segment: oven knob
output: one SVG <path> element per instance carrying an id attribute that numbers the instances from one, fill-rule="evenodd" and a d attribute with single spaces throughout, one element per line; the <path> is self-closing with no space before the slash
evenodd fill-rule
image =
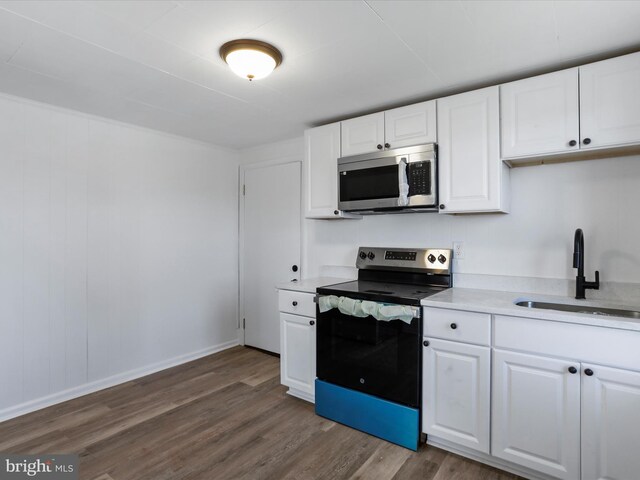
<path id="1" fill-rule="evenodd" d="M 364 378 L 360 378 L 360 380 L 359 380 L 361 384 L 364 384 L 365 383 L 365 379 Z"/>
<path id="2" fill-rule="evenodd" d="M 368 254 L 368 258 L 371 260 L 373 260 L 375 258 L 375 254 L 374 253 L 370 251 Z"/>
<path id="3" fill-rule="evenodd" d="M 436 261 L 436 257 L 432 254 L 429 254 L 427 258 L 430 263 L 434 263 Z"/>
<path id="4" fill-rule="evenodd" d="M 445 263 L 447 259 L 446 258 L 445 256 L 441 254 L 441 255 L 438 256 L 438 261 L 443 264 Z"/>
<path id="5" fill-rule="evenodd" d="M 365 252 L 363 251 L 362 251 L 359 253 L 359 257 L 364 260 L 367 256 Z"/>

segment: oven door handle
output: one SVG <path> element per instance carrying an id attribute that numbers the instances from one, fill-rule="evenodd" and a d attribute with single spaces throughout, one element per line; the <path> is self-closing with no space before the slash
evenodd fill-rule
<path id="1" fill-rule="evenodd" d="M 421 307 L 410 306 L 412 314 L 413 314 L 413 318 L 420 318 L 421 311 Z M 313 302 L 317 304 L 319 303 L 320 294 L 316 294 L 313 298 Z M 378 303 L 380 302 L 375 302 Z"/>

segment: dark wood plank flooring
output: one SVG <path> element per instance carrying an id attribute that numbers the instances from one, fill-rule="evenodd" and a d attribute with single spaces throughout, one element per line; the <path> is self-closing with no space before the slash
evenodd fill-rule
<path id="1" fill-rule="evenodd" d="M 415 453 L 317 416 L 311 404 L 288 396 L 279 382 L 279 359 L 249 348 L 236 347 L 226 351 L 1 423 L 0 428 L 0 452 L 23 454 L 58 453 L 78 453 L 80 457 L 80 477 L 84 480 L 129 480 L 328 479 L 512 480 L 520 478 L 426 445 Z"/>

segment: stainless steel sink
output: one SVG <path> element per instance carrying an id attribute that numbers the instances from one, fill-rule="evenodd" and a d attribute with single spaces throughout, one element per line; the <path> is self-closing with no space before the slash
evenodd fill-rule
<path id="1" fill-rule="evenodd" d="M 595 307 L 576 305 L 530 301 L 519 301 L 515 303 L 518 306 L 535 309 L 543 309 L 569 312 L 605 316 L 610 316 L 640 319 L 640 311 Z"/>

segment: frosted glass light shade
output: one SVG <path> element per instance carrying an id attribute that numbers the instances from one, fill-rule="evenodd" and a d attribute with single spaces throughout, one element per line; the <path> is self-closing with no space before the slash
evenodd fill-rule
<path id="1" fill-rule="evenodd" d="M 263 78 L 269 75 L 282 61 L 282 55 L 276 48 L 266 43 L 255 40 L 243 39 L 245 40 L 235 40 L 224 44 L 220 49 L 220 54 L 223 59 L 229 66 L 234 73 L 243 78 L 247 78 L 250 80 Z"/>

